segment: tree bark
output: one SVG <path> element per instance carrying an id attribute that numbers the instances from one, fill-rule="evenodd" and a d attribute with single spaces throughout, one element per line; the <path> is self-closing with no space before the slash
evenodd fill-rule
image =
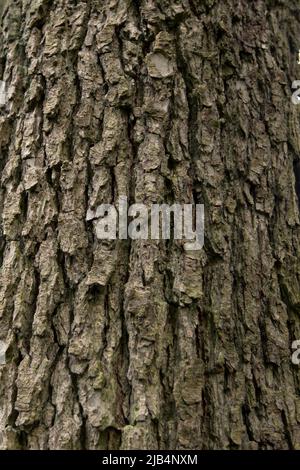
<path id="1" fill-rule="evenodd" d="M 300 33 L 300 15 L 297 1 L 195 0 L 10 0 L 2 2 L 0 76 L 7 84 L 7 104 L 0 109 L 0 228 L 0 338 L 7 345 L 6 364 L 0 366 L 0 444 L 3 449 L 300 449 L 300 372 L 291 360 L 291 343 L 300 337 L 300 274 L 299 171 L 300 137 L 299 109 L 291 103 L 291 82 L 300 78 L 300 68 L 297 64 Z M 203 203 L 205 207 L 205 244 L 203 250 L 186 252 L 181 240 L 151 241 L 98 241 L 93 221 L 86 221 L 86 212 L 102 203 L 116 204 L 122 194 L 132 203 Z"/>

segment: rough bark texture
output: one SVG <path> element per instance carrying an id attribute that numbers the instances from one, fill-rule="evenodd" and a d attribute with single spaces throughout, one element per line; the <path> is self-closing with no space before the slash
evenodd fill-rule
<path id="1" fill-rule="evenodd" d="M 0 339 L 8 344 L 6 365 L 0 366 L 0 439 L 2 449 L 277 449 L 300 448 L 300 368 L 291 363 L 291 342 L 300 338 L 300 189 L 300 131 L 299 108 L 291 103 L 291 82 L 300 78 L 297 54 L 300 43 L 300 15 L 297 1 L 201 0 L 2 0 L 3 17 L 0 38 L 0 77 L 7 82 L 8 102 L 0 111 L 1 226 Z M 181 241 L 97 241 L 93 221 L 86 221 L 86 212 L 102 203 L 116 203 L 120 195 L 127 195 L 130 202 L 205 203 L 205 248 L 198 252 L 185 252 Z"/>

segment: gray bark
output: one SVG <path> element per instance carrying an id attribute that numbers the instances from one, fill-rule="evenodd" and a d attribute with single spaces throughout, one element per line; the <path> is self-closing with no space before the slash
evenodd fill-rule
<path id="1" fill-rule="evenodd" d="M 300 78 L 297 60 L 300 32 L 300 16 L 296 1 L 197 0 L 13 0 L 4 5 L 0 38 L 0 77 L 7 82 L 8 102 L 0 111 L 0 220 L 1 224 L 0 339 L 7 344 L 6 364 L 0 366 L 0 440 L 2 449 L 300 449 L 300 369 L 291 363 L 291 342 L 300 338 L 300 236 L 297 164 L 300 150 L 299 108 L 291 103 L 291 82 Z M 181 241 L 98 241 L 92 221 L 86 222 L 86 212 L 102 203 L 116 203 L 120 195 L 127 195 L 130 202 L 161 203 L 205 203 L 205 248 L 197 252 L 185 252 Z"/>

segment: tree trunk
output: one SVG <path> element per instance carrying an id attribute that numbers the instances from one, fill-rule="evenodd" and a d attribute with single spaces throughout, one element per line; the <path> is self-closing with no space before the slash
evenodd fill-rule
<path id="1" fill-rule="evenodd" d="M 300 368 L 291 362 L 291 343 L 300 337 L 300 272 L 299 173 L 300 135 L 299 108 L 291 103 L 291 82 L 300 78 L 300 68 L 297 64 L 300 30 L 299 1 L 197 0 L 2 0 L 3 17 L 0 38 L 0 78 L 6 82 L 7 102 L 0 109 L 0 217 L 1 225 L 0 338 L 7 347 L 5 364 L 0 366 L 0 440 L 2 449 L 300 449 Z M 103 203 L 116 204 L 122 194 L 132 203 L 203 203 L 205 207 L 205 245 L 201 251 L 184 251 L 182 240 L 97 240 L 94 222 L 86 219 L 87 211 Z"/>

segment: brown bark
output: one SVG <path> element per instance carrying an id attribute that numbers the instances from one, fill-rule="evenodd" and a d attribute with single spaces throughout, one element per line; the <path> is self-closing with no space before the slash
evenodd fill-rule
<path id="1" fill-rule="evenodd" d="M 16 0 L 4 2 L 0 41 L 0 77 L 7 82 L 8 104 L 0 110 L 0 149 L 1 155 L 0 218 L 1 224 L 0 339 L 8 345 L 5 365 L 0 365 L 0 428 L 2 449 L 277 449 L 300 448 L 300 369 L 291 363 L 291 342 L 300 338 L 300 241 L 297 163 L 300 150 L 299 109 L 291 103 L 291 82 L 300 78 L 297 60 L 300 32 L 300 16 L 296 1 L 132 0 Z M 102 203 L 116 203 L 120 195 L 127 195 L 130 202 L 161 203 L 205 203 L 205 248 L 198 252 L 185 252 L 181 241 L 98 241 L 92 221 L 86 222 L 86 212 Z"/>

